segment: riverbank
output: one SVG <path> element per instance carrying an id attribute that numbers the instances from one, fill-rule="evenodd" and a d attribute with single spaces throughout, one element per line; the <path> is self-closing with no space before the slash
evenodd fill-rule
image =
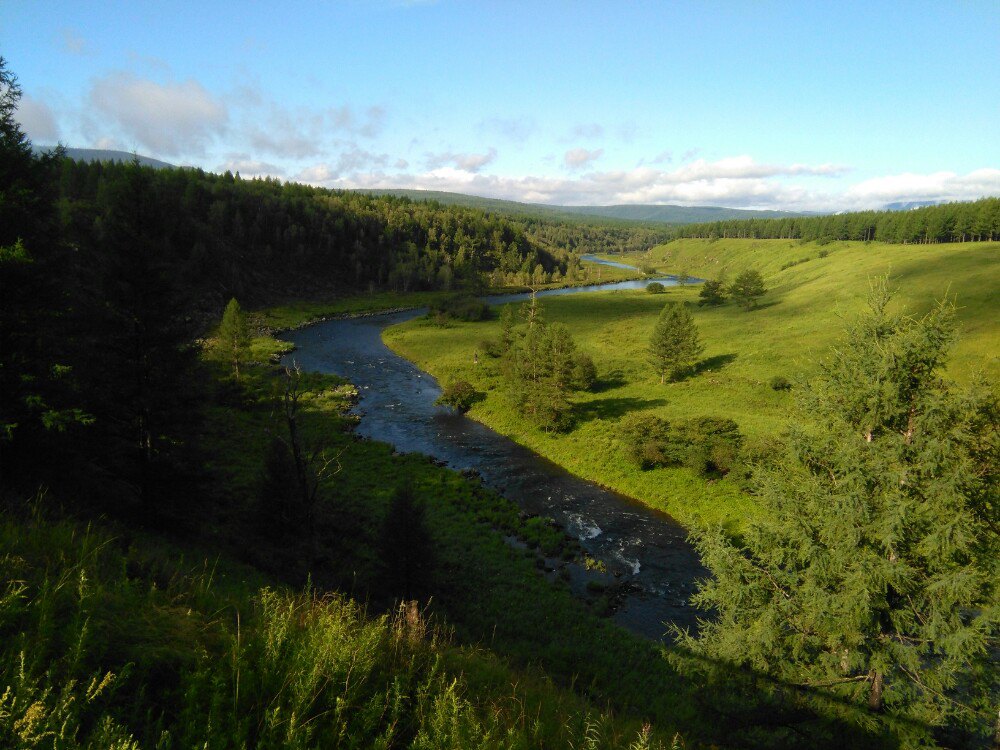
<path id="1" fill-rule="evenodd" d="M 550 434 L 534 428 L 512 411 L 495 367 L 481 355 L 478 366 L 472 358 L 481 341 L 498 335 L 497 322 L 457 323 L 443 330 L 415 320 L 385 331 L 385 344 L 443 382 L 463 378 L 486 395 L 470 412 L 470 416 L 584 478 L 666 511 L 685 524 L 721 523 L 736 531 L 756 511 L 751 497 L 729 479 L 706 481 L 681 468 L 641 471 L 628 463 L 617 425 L 624 414 L 641 410 L 670 420 L 703 415 L 735 418 L 747 440 L 763 446 L 779 436 L 793 415 L 796 390 L 773 390 L 771 380 L 780 376 L 794 383 L 806 380 L 841 334 L 844 318 L 862 307 L 868 279 L 892 270 L 900 304 L 919 314 L 947 292 L 958 296 L 960 334 L 948 373 L 961 382 L 969 382 L 978 370 L 997 373 L 996 342 L 1000 336 L 1000 301 L 993 291 L 1000 286 L 999 244 L 900 246 L 837 242 L 822 246 L 780 241 L 682 241 L 657 248 L 651 256 L 658 266 L 712 278 L 723 272 L 731 278 L 744 267 L 760 267 L 770 290 L 757 309 L 748 313 L 732 304 L 714 308 L 691 307 L 706 348 L 696 375 L 662 387 L 646 361 L 645 347 L 657 315 L 666 300 L 697 302 L 698 288 L 672 288 L 664 295 L 627 292 L 549 298 L 543 302 L 546 319 L 567 324 L 582 350 L 594 356 L 601 385 L 597 392 L 575 396 L 576 426 L 566 434 Z"/>

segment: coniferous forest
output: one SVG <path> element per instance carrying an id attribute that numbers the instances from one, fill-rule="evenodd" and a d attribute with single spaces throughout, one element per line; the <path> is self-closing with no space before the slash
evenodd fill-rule
<path id="1" fill-rule="evenodd" d="M 838 240 L 895 243 L 991 242 L 1000 238 L 1000 198 L 984 198 L 975 202 L 946 204 L 903 211 L 865 211 L 813 217 L 789 217 L 777 219 L 745 219 L 685 225 L 674 229 L 674 236 L 679 238 L 794 239 L 827 243 Z"/>

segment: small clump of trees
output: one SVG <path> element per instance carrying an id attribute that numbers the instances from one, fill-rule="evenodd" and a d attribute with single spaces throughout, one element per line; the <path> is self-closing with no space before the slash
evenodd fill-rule
<path id="1" fill-rule="evenodd" d="M 666 287 L 660 282 L 650 282 L 646 287 L 647 293 L 652 294 L 661 294 L 666 291 Z"/>
<path id="2" fill-rule="evenodd" d="M 500 315 L 500 336 L 496 339 L 483 342 L 480 347 L 486 355 L 500 360 L 500 371 L 505 388 L 518 411 L 546 431 L 560 431 L 572 427 L 572 410 L 569 398 L 573 392 L 592 389 L 597 379 L 596 367 L 591 356 L 579 351 L 566 325 L 545 321 L 542 308 L 534 297 L 519 309 L 512 305 L 505 306 Z"/>
<path id="3" fill-rule="evenodd" d="M 650 414 L 640 413 L 628 415 L 622 419 L 618 437 L 623 441 L 628 458 L 634 465 L 643 470 L 665 467 L 686 466 L 700 475 L 708 477 L 719 477 L 727 474 L 739 463 L 743 437 L 736 422 L 728 418 L 705 416 L 672 421 Z"/>
<path id="4" fill-rule="evenodd" d="M 459 294 L 446 297 L 429 304 L 428 317 L 439 322 L 445 322 L 451 320 L 459 320 L 469 322 L 475 322 L 485 320 L 490 316 L 490 309 L 487 303 L 470 294 Z"/>
<path id="5" fill-rule="evenodd" d="M 679 378 L 695 364 L 703 349 L 696 325 L 688 309 L 683 303 L 671 302 L 666 305 L 660 314 L 651 336 L 648 351 L 655 370 L 660 376 L 661 385 L 667 379 L 674 380 Z"/>

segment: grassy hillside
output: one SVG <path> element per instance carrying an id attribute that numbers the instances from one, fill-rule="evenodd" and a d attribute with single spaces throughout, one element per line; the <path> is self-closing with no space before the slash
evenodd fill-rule
<path id="1" fill-rule="evenodd" d="M 779 434 L 788 420 L 795 394 L 769 388 L 771 377 L 808 378 L 843 329 L 842 320 L 861 309 L 870 277 L 891 272 L 900 303 L 919 314 L 948 292 L 957 297 L 961 337 L 954 349 L 949 372 L 957 381 L 970 382 L 980 370 L 995 380 L 1000 376 L 1000 294 L 1000 243 L 900 246 L 857 243 L 808 244 L 786 241 L 728 241 L 682 240 L 659 246 L 642 258 L 664 270 L 711 278 L 723 274 L 731 280 L 739 271 L 752 266 L 763 272 L 769 290 L 758 309 L 748 313 L 730 303 L 718 308 L 692 308 L 706 348 L 698 373 L 682 381 L 661 386 L 648 363 L 645 350 L 655 319 L 666 300 L 697 301 L 698 287 L 676 288 L 661 296 L 637 292 L 598 293 L 544 300 L 545 316 L 568 325 L 580 347 L 594 357 L 602 384 L 596 393 L 580 393 L 575 399 L 576 427 L 565 435 L 538 431 L 513 412 L 499 385 L 496 365 L 481 357 L 482 366 L 472 365 L 472 353 L 483 339 L 497 335 L 498 322 L 459 324 L 444 330 L 419 320 L 385 331 L 385 342 L 444 382 L 458 378 L 470 380 L 488 395 L 470 414 L 583 477 L 621 491 L 669 512 L 685 523 L 719 520 L 735 526 L 754 509 L 751 501 L 730 478 L 708 483 L 682 468 L 640 471 L 627 464 L 616 422 L 628 412 L 646 411 L 669 418 L 710 415 L 732 417 L 752 441 Z"/>

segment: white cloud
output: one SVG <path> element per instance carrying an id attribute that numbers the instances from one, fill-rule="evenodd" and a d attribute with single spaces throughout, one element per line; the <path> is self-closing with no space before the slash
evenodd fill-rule
<path id="1" fill-rule="evenodd" d="M 353 108 L 347 105 L 331 108 L 326 112 L 327 124 L 332 129 L 370 138 L 379 134 L 384 127 L 386 116 L 386 111 L 384 107 L 377 105 L 370 106 L 360 115 L 355 112 Z"/>
<path id="2" fill-rule="evenodd" d="M 91 54 L 91 51 L 85 39 L 81 36 L 73 29 L 69 28 L 62 29 L 62 36 L 63 50 L 72 55 L 81 56 Z"/>
<path id="3" fill-rule="evenodd" d="M 571 131 L 569 138 L 571 140 L 582 138 L 598 138 L 604 135 L 605 130 L 603 126 L 597 123 L 577 124 Z"/>
<path id="4" fill-rule="evenodd" d="M 576 148 L 565 152 L 563 160 L 565 165 L 571 169 L 578 169 L 598 159 L 604 153 L 603 149 L 589 150 L 582 148 Z"/>
<path id="5" fill-rule="evenodd" d="M 32 141 L 41 144 L 55 144 L 59 139 L 59 130 L 54 113 L 47 103 L 43 101 L 24 94 L 21 99 L 16 114 L 16 118 L 23 130 Z"/>
<path id="6" fill-rule="evenodd" d="M 97 128 L 106 129 L 106 123 L 113 124 L 128 139 L 133 139 L 142 147 L 158 155 L 200 154 L 211 141 L 227 127 L 228 109 L 199 83 L 193 80 L 162 84 L 124 72 L 110 74 L 94 82 L 88 97 L 89 106 L 104 120 Z"/>
<path id="7" fill-rule="evenodd" d="M 227 160 L 215 167 L 217 172 L 222 173 L 229 171 L 233 173 L 239 172 L 242 177 L 282 177 L 286 176 L 286 170 L 278 165 L 253 159 L 246 153 L 234 153 L 227 155 Z"/>
<path id="8" fill-rule="evenodd" d="M 1000 169 L 984 168 L 962 175 L 947 171 L 925 174 L 905 173 L 866 180 L 850 187 L 844 194 L 846 206 L 864 207 L 882 205 L 889 202 L 926 200 L 943 201 L 967 201 L 986 196 L 1000 195 Z"/>
<path id="9" fill-rule="evenodd" d="M 536 130 L 536 125 L 533 120 L 526 118 L 490 118 L 479 122 L 476 127 L 483 132 L 495 133 L 512 142 L 521 143 L 525 142 Z"/>
<path id="10" fill-rule="evenodd" d="M 483 154 L 445 152 L 426 155 L 425 163 L 428 169 L 433 171 L 443 167 L 452 166 L 464 172 L 473 173 L 477 172 L 497 158 L 497 148 L 491 147 Z"/>
<path id="11" fill-rule="evenodd" d="M 333 187 L 402 188 L 451 191 L 520 201 L 572 205 L 643 204 L 717 205 L 729 207 L 824 211 L 879 208 L 890 202 L 909 200 L 971 200 L 987 195 L 1000 195 L 1000 169 L 979 169 L 963 176 L 948 172 L 925 175 L 906 174 L 866 180 L 839 192 L 810 189 L 797 182 L 801 178 L 844 176 L 848 169 L 833 164 L 760 165 L 744 155 L 710 162 L 702 160 L 670 170 L 642 167 L 626 170 L 591 172 L 579 177 L 503 176 L 475 173 L 452 164 L 441 164 L 421 174 L 387 174 L 379 169 L 352 173 L 327 171 L 323 183 Z"/>

